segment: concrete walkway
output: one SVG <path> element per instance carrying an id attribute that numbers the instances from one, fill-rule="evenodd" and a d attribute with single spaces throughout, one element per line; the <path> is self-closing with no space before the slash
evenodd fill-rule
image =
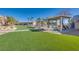
<path id="1" fill-rule="evenodd" d="M 75 30 L 72 30 L 68 32 L 61 33 L 57 31 L 43 31 L 46 32 L 57 34 L 62 35 L 60 34 L 68 35 L 72 35 L 79 36 L 79 31 Z M 0 35 L 1 35 L 11 32 L 20 32 L 25 31 L 29 31 L 29 29 L 25 29 L 23 30 L 16 30 L 4 31 L 0 31 Z"/>
<path id="2" fill-rule="evenodd" d="M 12 32 L 15 32 L 25 31 L 29 31 L 29 29 L 24 29 L 26 30 L 16 30 Z"/>
<path id="3" fill-rule="evenodd" d="M 63 33 L 63 34 L 72 35 L 79 36 L 79 31 L 75 30 L 74 30 L 67 32 Z"/>
<path id="4" fill-rule="evenodd" d="M 11 32 L 17 32 L 26 31 L 30 31 L 28 29 L 26 30 L 16 30 L 4 31 L 0 31 L 0 35 L 1 35 Z"/>

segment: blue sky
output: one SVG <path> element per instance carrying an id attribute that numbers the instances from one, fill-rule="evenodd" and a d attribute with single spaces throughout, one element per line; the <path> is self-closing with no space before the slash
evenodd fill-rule
<path id="1" fill-rule="evenodd" d="M 0 15 L 3 16 L 13 16 L 16 20 L 21 21 L 27 21 L 27 17 L 32 16 L 36 18 L 39 17 L 46 17 L 58 15 L 58 13 L 62 11 L 63 10 L 67 9 L 72 15 L 72 16 L 75 15 L 79 15 L 79 9 L 77 8 L 64 8 L 66 9 L 62 8 L 0 8 Z"/>

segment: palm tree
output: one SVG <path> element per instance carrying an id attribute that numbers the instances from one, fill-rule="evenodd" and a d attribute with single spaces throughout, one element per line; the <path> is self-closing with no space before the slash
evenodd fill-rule
<path id="1" fill-rule="evenodd" d="M 43 23 L 45 27 L 49 27 L 49 24 L 48 17 L 44 18 L 43 19 Z"/>
<path id="2" fill-rule="evenodd" d="M 50 22 L 49 17 L 45 17 L 47 18 L 43 20 L 45 20 L 46 23 L 47 21 L 47 28 L 51 27 L 50 26 Z"/>
<path id="3" fill-rule="evenodd" d="M 28 22 L 32 21 L 34 17 L 30 16 L 31 17 L 27 17 L 28 21 Z"/>
<path id="4" fill-rule="evenodd" d="M 28 21 L 28 25 L 29 27 L 31 22 L 32 24 L 34 17 L 30 16 L 32 17 L 27 17 Z"/>
<path id="5" fill-rule="evenodd" d="M 37 25 L 40 29 L 41 25 L 41 18 L 40 17 L 36 19 Z"/>

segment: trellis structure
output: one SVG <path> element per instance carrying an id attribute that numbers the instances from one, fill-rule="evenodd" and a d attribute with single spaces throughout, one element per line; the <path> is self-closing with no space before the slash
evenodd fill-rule
<path id="1" fill-rule="evenodd" d="M 59 31 L 68 30 L 70 29 L 71 23 L 69 21 L 71 21 L 71 17 L 67 16 L 56 16 L 54 17 L 50 17 L 48 18 L 49 22 L 49 28 L 53 29 L 54 31 L 54 29 Z M 64 20 L 68 20 L 68 23 L 67 25 L 64 24 Z"/>

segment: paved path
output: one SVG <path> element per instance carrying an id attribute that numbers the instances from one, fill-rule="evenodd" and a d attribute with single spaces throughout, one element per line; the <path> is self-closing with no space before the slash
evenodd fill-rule
<path id="1" fill-rule="evenodd" d="M 68 32 L 62 34 L 73 35 L 79 36 L 79 31 L 75 30 Z"/>
<path id="2" fill-rule="evenodd" d="M 26 30 L 18 30 L 6 31 L 0 31 L 0 35 L 1 35 L 11 32 L 17 32 L 26 31 L 30 31 L 28 29 Z"/>
<path id="3" fill-rule="evenodd" d="M 62 33 L 55 31 L 49 32 L 52 33 L 61 35 L 62 34 L 71 35 L 75 35 L 79 36 L 79 31 L 73 30 L 74 31 L 70 31 L 68 32 Z M 0 31 L 0 35 L 1 35 L 11 32 L 18 32 L 25 31 L 29 31 L 29 29 L 26 30 L 26 29 L 22 30 L 18 30 L 8 31 Z M 45 32 L 47 32 L 46 30 Z"/>
<path id="4" fill-rule="evenodd" d="M 23 30 L 16 30 L 12 32 L 16 32 L 25 31 L 29 31 L 29 29 L 25 30 L 27 29 Z"/>

